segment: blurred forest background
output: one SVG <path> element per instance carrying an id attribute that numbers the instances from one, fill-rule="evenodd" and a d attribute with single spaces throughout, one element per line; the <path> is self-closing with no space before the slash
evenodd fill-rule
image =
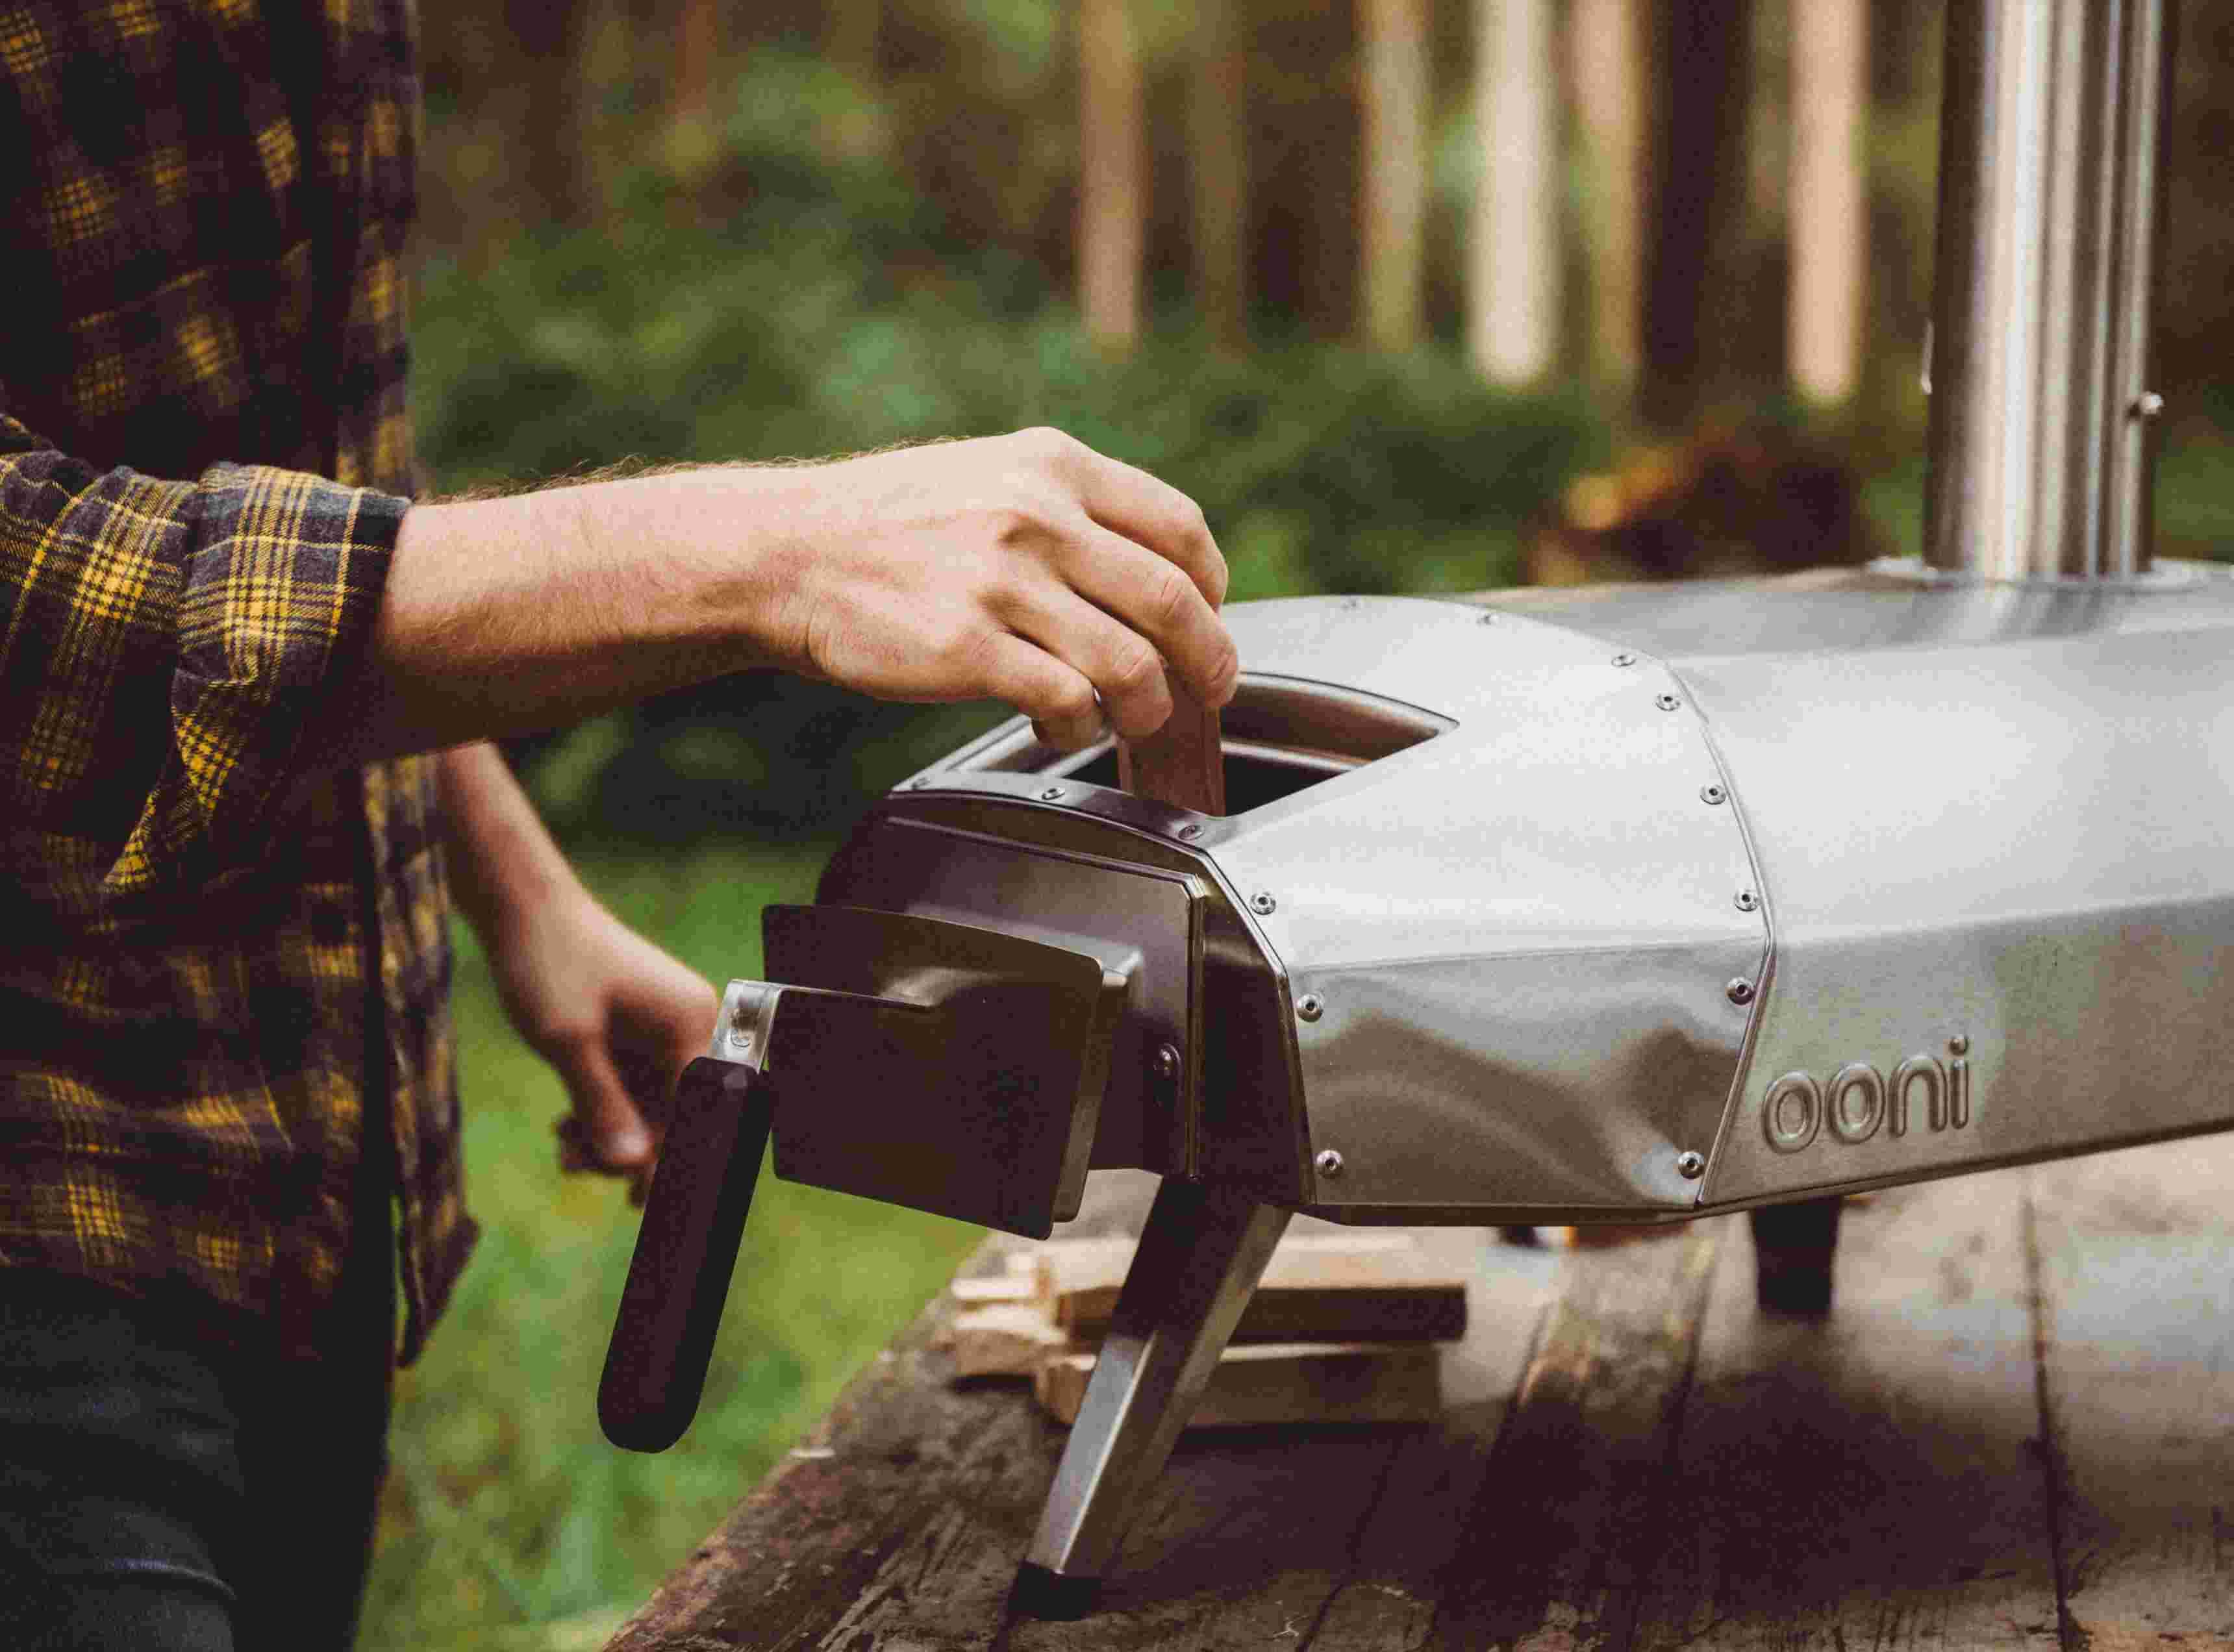
<path id="1" fill-rule="evenodd" d="M 423 11 L 428 102 L 415 328 L 417 416 L 430 489 L 525 482 L 623 459 L 776 460 L 1051 423 L 1175 481 L 1202 502 L 1245 597 L 1313 591 L 1453 591 L 1510 583 L 1747 572 L 1917 549 L 1941 42 L 1937 0 L 459 0 Z M 366 1646 L 595 1646 L 791 1443 L 968 1248 L 966 1229 L 765 1182 L 704 1413 L 690 1440 L 660 1459 L 624 1459 L 597 1437 L 591 1397 L 634 1224 L 613 1188 L 555 1179 L 549 1126 L 564 1102 L 556 1082 L 509 1039 L 468 936 L 459 992 L 475 1205 L 490 1231 L 449 1324 L 403 1385 Z M 607 901 L 716 981 L 756 970 L 759 904 L 807 895 L 830 838 L 866 800 L 998 714 L 988 708 L 887 708 L 768 676 L 743 676 L 516 746 L 514 761 Z M 2160 344 L 2165 401 L 2160 555 L 2234 555 L 2234 14 L 2186 5 L 2171 131 Z"/>

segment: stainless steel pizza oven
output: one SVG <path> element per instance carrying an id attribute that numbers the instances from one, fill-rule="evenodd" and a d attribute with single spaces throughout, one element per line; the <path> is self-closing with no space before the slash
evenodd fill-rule
<path id="1" fill-rule="evenodd" d="M 601 1396 L 615 1439 L 656 1448 L 687 1423 L 765 1139 L 779 1175 L 1039 1235 L 1074 1211 L 1091 1166 L 1145 1166 L 1165 1180 L 1025 1570 L 1048 1606 L 1075 1605 L 1109 1560 L 1133 1491 L 1157 1468 L 1291 1211 L 1355 1223 L 1669 1221 L 2234 1125 L 2234 580 L 2225 568 L 2147 559 L 2146 322 L 2163 16 L 2143 0 L 1975 0 L 1951 11 L 1929 559 L 1834 578 L 1591 591 L 1495 612 L 1457 602 L 1337 597 L 1249 604 L 1229 615 L 1247 672 L 1223 723 L 1227 813 L 1200 814 L 1120 790 L 1111 750 L 1058 753 L 1015 722 L 919 774 L 880 802 L 831 862 L 814 904 L 767 914 L 767 981 L 731 983 L 711 1051 L 686 1074 Z"/>

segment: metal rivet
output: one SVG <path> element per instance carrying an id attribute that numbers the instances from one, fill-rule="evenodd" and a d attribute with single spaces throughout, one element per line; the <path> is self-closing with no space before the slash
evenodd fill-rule
<path id="1" fill-rule="evenodd" d="M 1743 1005 L 1750 1003 L 1755 996 L 1755 989 L 1753 982 L 1742 977 L 1732 978 L 1726 985 L 1725 993 L 1729 1001 L 1735 1004 Z"/>
<path id="2" fill-rule="evenodd" d="M 1749 889 L 1739 891 L 1734 898 L 1735 904 L 1741 911 L 1752 912 L 1759 909 L 1760 903 L 1760 898 L 1754 891 Z"/>
<path id="3" fill-rule="evenodd" d="M 1637 656 L 1633 653 L 1623 651 L 1612 656 L 1611 664 L 1617 668 L 1625 668 L 1632 666 L 1636 663 Z"/>
<path id="4" fill-rule="evenodd" d="M 1700 795 L 1702 800 L 1710 805 L 1719 806 L 1726 801 L 1727 793 L 1721 786 L 1711 783 L 1701 788 Z"/>
<path id="5" fill-rule="evenodd" d="M 1969 1041 L 1966 1035 L 1957 1035 L 1948 1040 L 1948 1046 L 1951 1054 L 1958 1056 L 1965 1055 L 1969 1051 Z"/>
<path id="6" fill-rule="evenodd" d="M 1677 1155 L 1676 1167 L 1680 1176 L 1688 1180 L 1696 1180 L 1703 1175 L 1706 1165 L 1703 1156 L 1695 1151 L 1683 1151 Z"/>
<path id="7" fill-rule="evenodd" d="M 931 776 L 923 775 L 915 778 L 909 782 L 911 789 L 924 789 L 932 784 Z"/>
<path id="8" fill-rule="evenodd" d="M 1178 826 L 1177 834 L 1180 839 L 1191 840 L 1201 835 L 1204 827 L 1198 822 L 1189 822 Z"/>
<path id="9" fill-rule="evenodd" d="M 1655 702 L 1659 708 L 1664 711 L 1674 711 L 1680 708 L 1681 702 L 1675 695 L 1663 693 L 1656 696 Z"/>
<path id="10" fill-rule="evenodd" d="M 1307 1022 L 1314 1022 L 1319 1020 L 1323 1011 L 1323 1001 L 1316 995 L 1306 995 L 1296 1002 L 1296 1012 L 1298 1018 Z"/>
<path id="11" fill-rule="evenodd" d="M 1327 1149 L 1316 1153 L 1313 1164 L 1320 1176 L 1328 1179 L 1338 1179 L 1342 1173 L 1345 1166 L 1344 1158 L 1337 1150 Z"/>
<path id="12" fill-rule="evenodd" d="M 1251 896 L 1250 904 L 1251 910 L 1260 915 L 1270 915 L 1277 910 L 1277 904 L 1275 897 L 1269 891 L 1259 891 Z"/>
<path id="13" fill-rule="evenodd" d="M 2136 397 L 2131 407 L 2132 415 L 2143 419 L 2154 419 L 2162 413 L 2165 403 L 2161 394 L 2152 391 L 2145 391 Z"/>
<path id="14" fill-rule="evenodd" d="M 1040 800 L 1053 802 L 1060 800 L 1065 795 L 1063 788 L 1058 786 L 1050 786 L 1042 789 L 1038 794 Z"/>
<path id="15" fill-rule="evenodd" d="M 1154 1054 L 1153 1064 L 1154 1072 L 1159 1078 L 1168 1081 L 1177 1078 L 1180 1067 L 1180 1056 L 1178 1049 L 1173 1044 L 1165 1043 L 1159 1046 Z"/>

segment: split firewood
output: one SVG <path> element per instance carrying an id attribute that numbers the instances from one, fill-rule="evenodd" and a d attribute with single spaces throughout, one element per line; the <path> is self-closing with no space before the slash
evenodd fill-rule
<path id="1" fill-rule="evenodd" d="M 1173 708 L 1165 725 L 1153 735 L 1136 740 L 1118 741 L 1119 780 L 1120 787 L 1139 795 L 1209 815 L 1223 816 L 1225 812 L 1223 757 L 1218 710 L 1197 701 L 1173 675 L 1166 672 Z"/>
<path id="2" fill-rule="evenodd" d="M 1441 1411 L 1440 1352 L 1430 1344 L 1262 1344 L 1226 1349 L 1185 1426 L 1190 1428 L 1432 1421 Z M 1097 1357 L 1088 1350 L 1053 1355 L 1040 1366 L 1035 1380 L 1035 1396 L 1048 1414 L 1065 1426 L 1075 1423 Z"/>
<path id="3" fill-rule="evenodd" d="M 1423 1342 L 1462 1337 L 1466 1324 L 1465 1273 L 1432 1257 L 1408 1234 L 1292 1235 L 1277 1248 L 1233 1336 L 1239 1342 Z M 1054 1322 L 1076 1342 L 1095 1342 L 1106 1330 L 1132 1260 L 1132 1240 L 1054 1241 L 1034 1250 L 1038 1297 L 1049 1306 Z"/>
<path id="4" fill-rule="evenodd" d="M 1054 1322 L 1042 1304 L 1029 1301 L 1007 1301 L 967 1309 L 955 1314 L 940 1332 L 934 1344 L 952 1355 L 955 1375 L 963 1378 L 1032 1377 L 1049 1357 L 1075 1350 L 1076 1343 Z"/>
<path id="5" fill-rule="evenodd" d="M 1001 1275 L 958 1277 L 950 1282 L 948 1294 L 964 1309 L 1004 1303 L 1029 1303 L 1036 1293 L 1036 1281 L 1030 1269 L 1011 1269 Z"/>

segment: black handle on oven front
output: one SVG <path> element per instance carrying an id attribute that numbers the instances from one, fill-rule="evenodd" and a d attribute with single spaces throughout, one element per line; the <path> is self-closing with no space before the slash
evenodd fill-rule
<path id="1" fill-rule="evenodd" d="M 771 1126 L 773 1098 L 768 1080 L 751 1065 L 702 1056 L 688 1065 L 678 1081 L 672 1111 L 618 1309 L 598 1394 L 602 1429 L 614 1445 L 638 1452 L 661 1452 L 678 1440 L 695 1416 Z"/>

